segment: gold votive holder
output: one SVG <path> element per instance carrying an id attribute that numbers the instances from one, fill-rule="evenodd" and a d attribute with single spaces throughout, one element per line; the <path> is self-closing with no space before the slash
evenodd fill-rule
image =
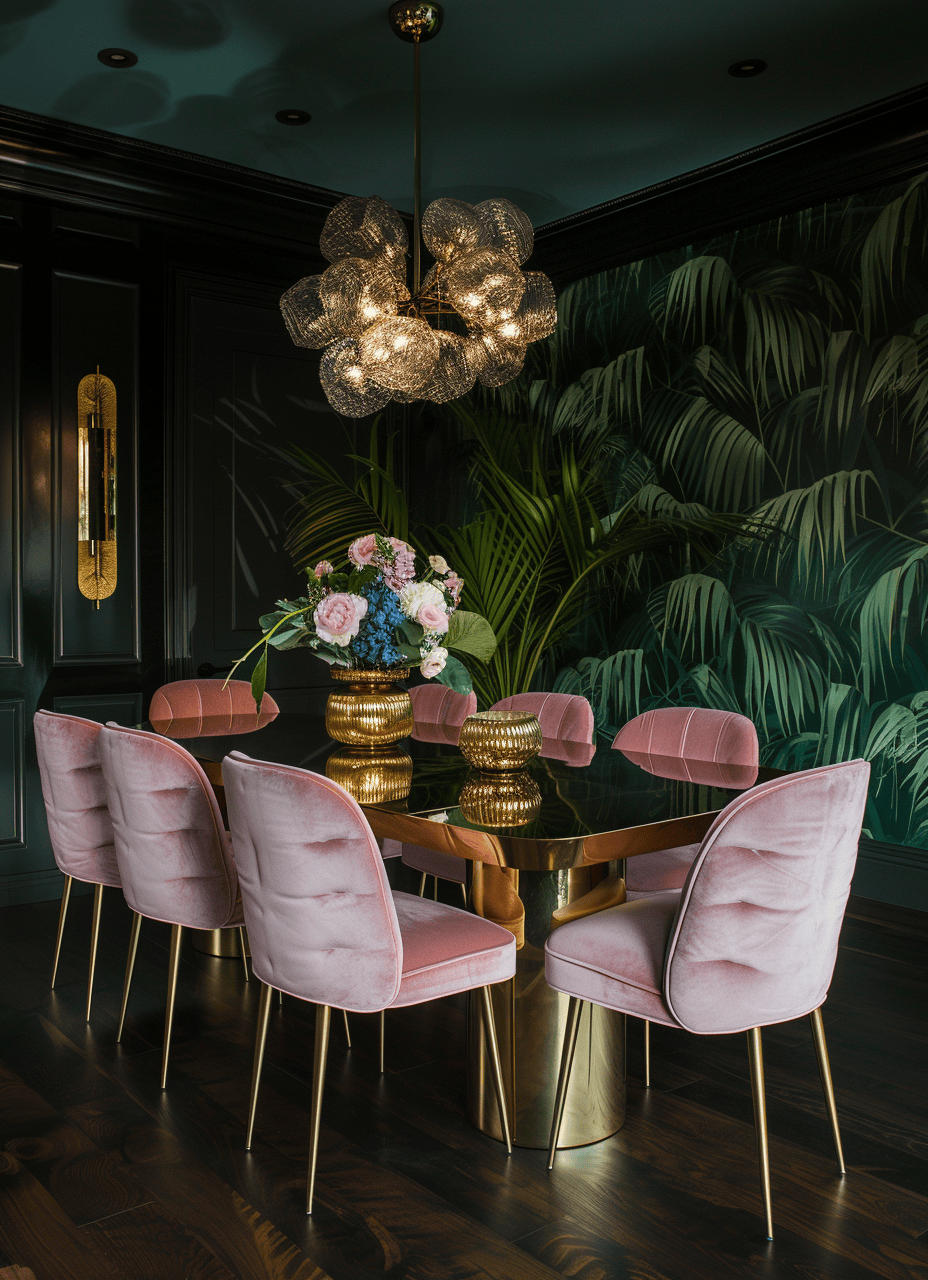
<path id="1" fill-rule="evenodd" d="M 539 752 L 542 745 L 542 734 L 537 717 L 530 713 L 492 710 L 473 714 L 464 721 L 458 745 L 463 755 L 476 769 L 487 772 L 510 772 L 520 769 Z"/>
<path id="2" fill-rule="evenodd" d="M 526 770 L 493 774 L 471 772 L 466 778 L 458 799 L 458 806 L 466 820 L 478 826 L 508 828 L 523 826 L 535 819 L 541 805 L 542 795 L 536 780 Z"/>
<path id="3" fill-rule="evenodd" d="M 409 754 L 397 746 L 388 746 L 362 753 L 348 748 L 339 749 L 329 756 L 325 766 L 326 776 L 340 785 L 360 804 L 376 804 L 403 799 L 408 795 L 412 785 L 413 761 Z"/>

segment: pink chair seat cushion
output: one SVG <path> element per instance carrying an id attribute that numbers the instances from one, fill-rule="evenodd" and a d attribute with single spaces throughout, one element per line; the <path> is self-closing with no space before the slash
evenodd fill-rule
<path id="1" fill-rule="evenodd" d="M 543 737 L 553 739 L 564 739 L 582 742 L 593 742 L 594 722 L 591 705 L 583 696 L 558 693 L 533 692 L 515 695 L 502 699 L 493 705 L 492 710 L 509 710 L 533 714 L 538 718 Z"/>
<path id="2" fill-rule="evenodd" d="M 668 1025 L 678 1025 L 667 1009 L 661 994 L 665 953 L 681 898 L 680 891 L 668 891 L 599 912 L 559 927 L 549 937 L 546 948 L 545 972 L 548 983 L 556 989 L 595 1003 Z"/>
<path id="3" fill-rule="evenodd" d="M 682 889 L 700 847 L 698 843 L 666 849 L 628 859 L 626 863 L 626 883 L 629 899 L 634 895 L 640 896 L 672 889 Z"/>
<path id="4" fill-rule="evenodd" d="M 402 848 L 402 859 L 404 864 L 423 873 L 461 884 L 466 884 L 466 861 L 453 855 L 419 846 L 403 843 Z"/>
<path id="5" fill-rule="evenodd" d="M 56 863 L 64 874 L 78 880 L 120 888 L 121 882 L 99 751 L 99 737 L 102 727 L 99 723 L 59 713 L 40 711 L 34 717 L 36 746 L 50 839 Z"/>
<path id="6" fill-rule="evenodd" d="M 464 911 L 409 894 L 394 891 L 393 900 L 403 942 L 402 974 L 399 993 L 390 1007 L 406 1006 L 431 1000 L 453 992 L 503 981 L 514 975 L 516 950 L 514 934 L 500 926 Z"/>

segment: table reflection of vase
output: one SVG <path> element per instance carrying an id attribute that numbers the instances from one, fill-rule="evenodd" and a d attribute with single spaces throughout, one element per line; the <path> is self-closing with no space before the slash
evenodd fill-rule
<path id="1" fill-rule="evenodd" d="M 493 774 L 472 771 L 466 778 L 459 796 L 458 805 L 465 818 L 476 825 L 497 828 L 511 828 L 525 825 L 535 819 L 541 804 L 542 796 L 537 781 L 525 770 Z"/>
<path id="2" fill-rule="evenodd" d="M 346 747 L 336 751 L 326 760 L 325 775 L 340 785 L 360 804 L 379 804 L 406 798 L 411 788 L 413 772 L 413 760 L 401 747 L 389 745 L 361 752 Z"/>
<path id="3" fill-rule="evenodd" d="M 520 769 L 540 751 L 543 737 L 537 717 L 529 713 L 506 711 L 487 711 L 468 716 L 462 727 L 458 744 L 462 753 L 476 769 L 486 772 L 510 772 Z"/>
<path id="4" fill-rule="evenodd" d="M 330 692 L 325 710 L 325 728 L 330 737 L 354 749 L 371 750 L 396 742 L 410 734 L 414 723 L 409 693 L 397 687 L 397 683 L 409 676 L 409 668 L 373 670 L 358 670 L 332 667 L 329 672 L 332 678 L 347 687 Z"/>

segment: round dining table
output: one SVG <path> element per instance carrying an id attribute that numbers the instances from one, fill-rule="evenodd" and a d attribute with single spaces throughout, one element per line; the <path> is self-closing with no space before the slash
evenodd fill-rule
<path id="1" fill-rule="evenodd" d="M 661 849 L 699 843 L 719 810 L 738 793 L 773 773 L 688 759 L 630 756 L 607 745 L 545 738 L 538 756 L 516 773 L 476 773 L 457 747 L 460 728 L 416 722 L 412 736 L 394 745 L 363 752 L 346 748 L 327 737 L 322 714 L 284 713 L 152 722 L 149 727 L 180 742 L 198 759 L 222 802 L 222 760 L 234 750 L 258 759 L 309 769 L 338 781 L 360 803 L 376 837 L 453 855 L 470 863 L 469 909 L 510 929 L 517 940 L 517 971 L 512 981 L 494 987 L 494 1008 L 509 1100 L 513 1142 L 524 1147 L 547 1148 L 568 998 L 548 987 L 544 977 L 544 944 L 551 930 L 571 918 L 624 903 L 624 860 Z M 625 1117 L 624 1016 L 589 1003 L 584 1011 L 561 1133 L 561 1146 L 578 1146 L 604 1139 L 621 1127 Z M 502 1139 L 476 1004 L 468 1013 L 468 1102 L 471 1119 L 481 1130 Z"/>

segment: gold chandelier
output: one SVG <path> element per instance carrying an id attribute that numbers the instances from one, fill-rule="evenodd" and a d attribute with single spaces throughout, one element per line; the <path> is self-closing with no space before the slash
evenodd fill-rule
<path id="1" fill-rule="evenodd" d="M 392 399 L 403 404 L 422 399 L 443 403 L 463 395 L 478 381 L 489 388 L 504 385 L 520 374 L 528 344 L 552 334 L 556 324 L 555 294 L 545 274 L 520 270 L 533 248 L 533 228 L 527 216 L 507 199 L 489 199 L 475 205 L 453 198 L 437 199 L 421 212 L 420 45 L 438 34 L 443 16 L 441 4 L 400 2 L 390 6 L 389 17 L 394 32 L 414 48 L 414 216 L 412 287 L 406 283 L 407 231 L 400 214 L 378 197 L 346 197 L 328 214 L 320 239 L 320 250 L 331 265 L 321 274 L 300 279 L 281 297 L 281 309 L 293 343 L 306 348 L 323 348 L 319 377 L 332 408 L 347 417 L 361 417 L 380 410 Z M 435 262 L 421 279 L 421 240 Z"/>

